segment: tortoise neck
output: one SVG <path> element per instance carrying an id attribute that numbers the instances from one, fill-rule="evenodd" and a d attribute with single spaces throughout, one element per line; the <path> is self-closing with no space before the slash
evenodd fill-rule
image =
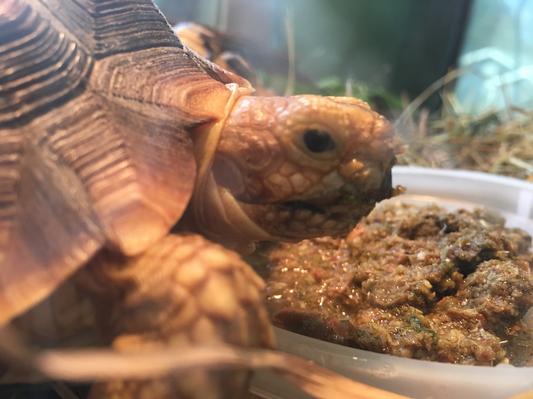
<path id="1" fill-rule="evenodd" d="M 193 228 L 211 239 L 234 249 L 240 249 L 250 247 L 254 241 L 271 238 L 268 234 L 258 226 L 242 211 L 238 202 L 228 190 L 217 185 L 212 172 L 212 168 L 216 151 L 223 131 L 237 101 L 251 93 L 249 88 L 239 86 L 235 84 L 229 84 L 225 86 L 232 92 L 225 108 L 223 118 L 213 124 L 204 125 L 197 128 L 193 134 L 195 153 L 198 166 L 198 172 L 194 191 L 188 215 L 188 223 L 193 225 Z"/>
<path id="2" fill-rule="evenodd" d="M 192 202 L 189 210 L 187 216 L 188 227 L 202 234 L 209 239 L 242 253 L 246 253 L 253 249 L 255 241 L 273 240 L 274 238 L 253 221 L 244 210 L 228 189 L 217 185 L 212 173 L 210 172 L 203 186 L 202 199 L 198 200 Z"/>

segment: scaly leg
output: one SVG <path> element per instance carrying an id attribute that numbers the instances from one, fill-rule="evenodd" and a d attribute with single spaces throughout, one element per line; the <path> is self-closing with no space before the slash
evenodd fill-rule
<path id="1" fill-rule="evenodd" d="M 262 296 L 263 282 L 237 255 L 198 236 L 190 235 L 171 235 L 166 237 L 144 254 L 133 259 L 104 254 L 94 260 L 83 277 L 83 284 L 91 290 L 100 310 L 102 325 L 109 334 L 113 347 L 122 351 L 142 351 L 167 345 L 182 346 L 223 342 L 248 347 L 268 347 L 273 345 L 273 338 Z M 245 397 L 249 372 L 231 370 L 225 371 L 192 370 L 184 374 L 147 381 L 114 381 L 93 386 L 90 398 L 95 399 L 152 399 L 191 398 L 205 399 Z"/>

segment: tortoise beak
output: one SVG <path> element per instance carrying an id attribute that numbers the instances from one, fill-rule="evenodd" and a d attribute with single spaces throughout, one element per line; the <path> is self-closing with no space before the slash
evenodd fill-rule
<path id="1" fill-rule="evenodd" d="M 376 200 L 379 201 L 393 197 L 394 190 L 392 186 L 392 166 L 395 162 L 395 158 L 392 163 L 391 167 L 387 168 L 384 175 L 381 186 L 376 194 Z"/>
<path id="2" fill-rule="evenodd" d="M 373 122 L 371 128 L 358 134 L 354 134 L 352 143 L 348 147 L 347 156 L 341 164 L 339 168 L 339 173 L 344 179 L 353 192 L 371 199 L 378 201 L 389 198 L 394 195 L 394 190 L 392 186 L 392 176 L 391 171 L 393 166 L 396 162 L 396 157 L 394 151 L 393 140 L 394 130 L 391 124 L 373 111 L 369 111 L 372 115 Z"/>

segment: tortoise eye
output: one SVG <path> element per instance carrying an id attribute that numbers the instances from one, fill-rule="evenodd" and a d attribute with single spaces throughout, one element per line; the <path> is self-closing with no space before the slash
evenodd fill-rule
<path id="1" fill-rule="evenodd" d="M 304 132 L 303 137 L 303 141 L 305 145 L 308 150 L 314 153 L 322 153 L 331 150 L 335 148 L 335 143 L 330 134 L 326 132 L 312 129 Z"/>

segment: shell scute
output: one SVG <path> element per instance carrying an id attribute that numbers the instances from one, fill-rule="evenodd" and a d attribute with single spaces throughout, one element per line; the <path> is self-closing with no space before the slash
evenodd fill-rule
<path id="1" fill-rule="evenodd" d="M 159 11 L 150 0 L 106 1 L 74 0 L 3 0 L 0 5 L 0 159 L 0 325 L 43 298 L 104 246 L 129 255 L 139 254 L 168 232 L 181 216 L 191 196 L 196 174 L 196 167 L 189 132 L 194 126 L 219 119 L 229 94 L 222 78 L 217 79 L 217 73 L 185 51 Z"/>

